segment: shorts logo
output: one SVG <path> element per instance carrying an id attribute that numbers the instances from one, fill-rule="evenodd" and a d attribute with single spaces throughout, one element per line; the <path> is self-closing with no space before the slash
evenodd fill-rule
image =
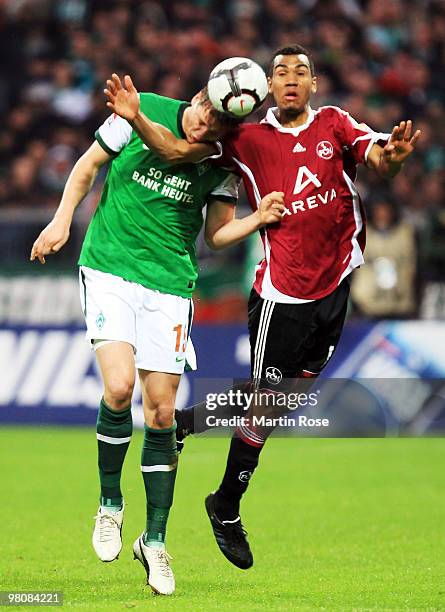
<path id="1" fill-rule="evenodd" d="M 100 312 L 95 321 L 97 327 L 100 331 L 103 327 L 105 322 L 105 318 L 102 312 Z"/>
<path id="2" fill-rule="evenodd" d="M 270 383 L 276 385 L 280 383 L 283 377 L 281 372 L 278 368 L 274 367 L 268 367 L 266 370 L 266 380 Z"/>
<path id="3" fill-rule="evenodd" d="M 317 146 L 316 149 L 317 155 L 321 158 L 326 160 L 332 158 L 334 153 L 333 149 L 333 145 L 328 141 L 320 141 Z"/>
<path id="4" fill-rule="evenodd" d="M 253 472 L 245 470 L 247 471 L 242 471 L 240 472 L 238 477 L 239 481 L 244 482 L 248 482 L 250 479 L 252 475 L 252 473 Z"/>

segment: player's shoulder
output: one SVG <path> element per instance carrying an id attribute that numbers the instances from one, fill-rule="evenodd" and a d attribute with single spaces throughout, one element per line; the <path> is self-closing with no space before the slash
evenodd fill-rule
<path id="1" fill-rule="evenodd" d="M 262 138 L 265 133 L 269 132 L 272 128 L 271 124 L 263 123 L 242 123 L 228 136 L 232 141 L 241 142 L 257 138 Z"/>
<path id="2" fill-rule="evenodd" d="M 350 116 L 348 112 L 341 108 L 337 106 L 331 105 L 327 105 L 318 108 L 315 112 L 315 116 L 320 120 L 327 119 L 335 119 L 340 120 Z"/>
<path id="3" fill-rule="evenodd" d="M 166 106 L 179 105 L 184 103 L 183 101 L 171 98 L 164 96 L 151 92 L 142 92 L 139 94 L 140 98 L 141 104 L 146 103 L 154 103 L 161 106 Z"/>
<path id="4" fill-rule="evenodd" d="M 273 126 L 265 120 L 255 123 L 249 122 L 251 123 L 243 123 L 240 127 L 244 129 L 247 133 L 264 133 L 272 128 L 273 130 Z"/>

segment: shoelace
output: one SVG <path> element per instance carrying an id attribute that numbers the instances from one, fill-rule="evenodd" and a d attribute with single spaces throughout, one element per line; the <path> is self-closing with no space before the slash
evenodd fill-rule
<path id="1" fill-rule="evenodd" d="M 114 534 L 116 527 L 119 528 L 119 524 L 111 515 L 105 514 L 100 514 L 95 516 L 95 520 L 99 519 L 99 538 L 100 542 L 106 542 L 111 540 Z"/>
<path id="2" fill-rule="evenodd" d="M 157 554 L 157 559 L 156 559 L 159 571 L 162 576 L 170 578 L 173 574 L 169 564 L 169 562 L 173 558 L 164 550 L 160 550 Z"/>
<path id="3" fill-rule="evenodd" d="M 228 535 L 230 540 L 235 544 L 245 543 L 245 540 L 247 535 L 247 531 L 243 527 L 242 523 L 237 523 L 235 524 L 225 524 L 226 528 L 228 527 Z"/>

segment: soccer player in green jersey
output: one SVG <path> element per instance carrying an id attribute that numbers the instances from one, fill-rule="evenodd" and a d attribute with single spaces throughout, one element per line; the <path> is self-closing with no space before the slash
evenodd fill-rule
<path id="1" fill-rule="evenodd" d="M 87 326 L 87 337 L 95 350 L 104 385 L 97 421 L 98 461 L 100 481 L 100 502 L 93 535 L 93 546 L 101 561 L 114 561 L 122 549 L 121 534 L 124 510 L 124 501 L 120 485 L 121 471 L 132 433 L 131 401 L 137 369 L 142 389 L 145 429 L 141 466 L 147 501 L 147 527 L 133 545 L 134 557 L 140 560 L 147 572 L 147 582 L 156 593 L 172 594 L 176 585 L 165 548 L 166 525 L 172 501 L 177 465 L 174 408 L 176 393 L 185 364 L 195 369 L 195 357 L 190 337 L 193 309 L 191 298 L 197 276 L 195 241 L 203 221 L 202 209 L 207 203 L 206 233 L 222 247 L 232 244 L 281 217 L 282 194 L 273 192 L 264 197 L 258 211 L 241 220 L 234 219 L 238 180 L 230 171 L 214 167 L 198 154 L 191 163 L 177 164 L 173 156 L 164 162 L 139 139 L 138 126 L 112 114 L 97 131 L 95 141 L 77 162 L 71 173 L 55 216 L 34 243 L 30 258 L 45 263 L 45 256 L 59 251 L 67 241 L 75 209 L 89 191 L 101 165 L 110 164 L 100 201 L 87 232 L 79 259 L 81 300 Z M 178 138 L 185 138 L 187 142 L 215 141 L 231 128 L 232 122 L 213 109 L 204 90 L 194 96 L 191 104 L 148 93 L 140 93 L 140 107 L 151 120 L 169 129 Z"/>

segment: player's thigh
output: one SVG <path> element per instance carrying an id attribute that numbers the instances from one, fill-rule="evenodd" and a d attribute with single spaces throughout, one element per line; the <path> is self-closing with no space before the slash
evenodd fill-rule
<path id="1" fill-rule="evenodd" d="M 106 401 L 108 400 L 112 404 L 116 401 L 129 402 L 131 398 L 135 382 L 135 375 L 136 371 L 134 357 L 134 349 L 132 345 L 126 342 L 116 341 L 106 341 L 97 343 L 95 353 L 104 384 Z"/>
<path id="2" fill-rule="evenodd" d="M 253 294 L 249 302 L 249 331 L 251 350 L 251 374 L 253 379 L 257 381 L 268 382 L 273 385 L 278 384 L 285 378 L 292 378 L 297 374 L 299 367 L 299 357 L 302 347 L 312 332 L 313 324 L 312 304 L 293 305 L 283 304 L 261 299 Z M 299 317 L 290 315 L 298 307 Z"/>
<path id="3" fill-rule="evenodd" d="M 157 372 L 138 369 L 141 386 L 145 422 L 149 427 L 160 428 L 165 428 L 173 425 L 174 417 L 174 410 L 177 391 L 180 380 L 180 375 L 162 372 Z"/>
<path id="4" fill-rule="evenodd" d="M 302 364 L 302 376 L 311 377 L 316 377 L 326 366 L 333 355 L 339 342 L 344 326 L 347 310 L 350 284 L 348 277 L 342 283 L 333 293 L 317 303 L 316 310 L 316 326 L 314 331 L 304 346 L 304 358 Z"/>
<path id="5" fill-rule="evenodd" d="M 86 337 L 92 343 L 96 340 L 112 340 L 126 342 L 134 346 L 136 342 L 136 285 L 116 276 L 86 267 L 82 266 L 79 272 L 81 305 L 84 313 L 87 328 Z"/>
<path id="6" fill-rule="evenodd" d="M 137 312 L 136 331 L 136 367 L 141 370 L 179 375 L 183 373 L 186 363 L 190 363 L 191 369 L 195 369 L 193 347 L 189 336 L 191 328 L 193 315 L 193 305 L 191 299 L 155 291 L 145 288 L 141 288 L 139 301 L 140 307 Z"/>

